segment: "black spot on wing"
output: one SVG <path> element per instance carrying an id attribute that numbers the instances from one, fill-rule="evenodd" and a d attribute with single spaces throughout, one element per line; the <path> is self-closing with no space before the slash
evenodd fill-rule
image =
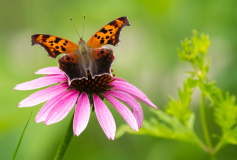
<path id="1" fill-rule="evenodd" d="M 97 37 L 97 34 L 95 34 L 95 37 Z"/>
<path id="2" fill-rule="evenodd" d="M 98 36 L 97 39 L 100 39 L 100 36 Z"/>
<path id="3" fill-rule="evenodd" d="M 57 46 L 54 48 L 59 49 L 59 47 Z"/>
<path id="4" fill-rule="evenodd" d="M 103 28 L 99 31 L 105 34 L 108 32 L 106 29 Z"/>
<path id="5" fill-rule="evenodd" d="M 100 39 L 100 44 L 103 44 L 104 42 L 103 38 L 101 41 Z"/>
<path id="6" fill-rule="evenodd" d="M 64 51 L 66 51 L 66 47 L 65 49 L 62 45 L 61 48 L 61 50 Z"/>
<path id="7" fill-rule="evenodd" d="M 64 46 L 66 46 L 66 43 L 63 43 Z"/>
<path id="8" fill-rule="evenodd" d="M 108 37 L 110 36 L 106 36 L 106 39 L 110 38 Z"/>
<path id="9" fill-rule="evenodd" d="M 53 41 L 49 41 L 48 43 L 53 43 Z"/>
<path id="10" fill-rule="evenodd" d="M 56 37 L 55 41 L 53 42 L 57 43 L 63 39 Z"/>

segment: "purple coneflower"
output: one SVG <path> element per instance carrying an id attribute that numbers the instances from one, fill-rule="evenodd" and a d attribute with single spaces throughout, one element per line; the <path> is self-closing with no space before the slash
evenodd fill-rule
<path id="1" fill-rule="evenodd" d="M 36 92 L 20 102 L 18 107 L 30 107 L 41 103 L 47 101 L 36 116 L 36 123 L 42 122 L 44 121 L 46 125 L 52 124 L 60 121 L 67 116 L 67 115 L 76 103 L 73 124 L 73 130 L 75 135 L 79 136 L 85 129 L 88 123 L 90 115 L 90 107 L 92 103 L 99 122 L 103 130 L 108 138 L 114 140 L 116 129 L 116 125 L 113 116 L 103 101 L 104 98 L 110 102 L 113 106 L 121 115 L 130 126 L 134 130 L 138 131 L 138 128 L 142 126 L 143 120 L 143 112 L 140 104 L 136 100 L 136 99 L 156 109 L 158 109 L 146 96 L 146 95 L 137 88 L 123 79 L 115 77 L 113 78 L 109 75 L 96 76 L 93 80 L 89 74 L 88 80 L 84 79 L 80 80 L 75 80 L 69 85 L 68 79 L 63 72 L 56 67 L 48 67 L 37 71 L 36 74 L 49 74 L 45 76 L 31 81 L 16 85 L 14 89 L 21 90 L 28 90 L 35 89 L 51 85 L 56 83 L 60 83 L 58 84 Z M 123 103 L 119 102 L 121 101 L 131 107 L 132 113 Z"/>

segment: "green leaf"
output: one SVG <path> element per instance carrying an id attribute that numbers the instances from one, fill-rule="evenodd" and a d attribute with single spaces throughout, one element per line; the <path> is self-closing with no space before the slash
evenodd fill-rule
<path id="1" fill-rule="evenodd" d="M 185 40 L 181 42 L 182 47 L 182 51 L 181 49 L 178 49 L 178 54 L 181 61 L 191 61 L 193 60 L 197 57 L 198 53 L 196 49 L 197 48 L 195 48 L 191 46 L 190 47 L 191 42 L 192 41 L 190 41 L 186 38 Z"/>
<path id="2" fill-rule="evenodd" d="M 205 67 L 205 72 L 208 73 L 209 71 L 209 70 L 211 63 L 211 57 L 209 57 L 207 61 L 207 63 Z"/>
<path id="3" fill-rule="evenodd" d="M 214 104 L 216 99 L 222 95 L 222 90 L 220 90 L 220 89 L 216 87 L 216 82 L 209 82 L 205 83 L 201 81 L 200 80 L 198 84 L 200 91 L 201 89 L 201 91 L 209 100 L 212 104 Z"/>
<path id="4" fill-rule="evenodd" d="M 199 34 L 199 32 L 195 30 L 193 30 L 194 37 L 193 35 L 192 40 L 192 41 L 194 48 L 197 48 L 198 52 L 202 54 L 204 56 L 206 55 L 209 45 L 210 45 L 209 36 L 204 34 L 204 33 Z"/>
<path id="5" fill-rule="evenodd" d="M 124 124 L 120 126 L 117 130 L 115 138 L 117 139 L 118 138 L 122 137 L 126 132 L 130 132 L 132 130 L 130 126 L 126 124 Z"/>
<path id="6" fill-rule="evenodd" d="M 116 138 L 122 137 L 121 136 L 125 133 L 127 133 L 139 135 L 146 135 L 158 137 L 163 138 L 180 140 L 185 141 L 192 143 L 196 143 L 193 139 L 192 131 L 184 126 L 177 118 L 167 114 L 159 109 L 159 112 L 151 110 L 152 112 L 156 114 L 157 118 L 158 119 L 152 118 L 148 121 L 144 120 L 143 125 L 143 127 L 139 129 L 139 133 L 134 131 L 126 124 L 119 127 L 116 134 Z M 189 123 L 192 129 L 195 116 L 192 116 L 192 118 Z"/>
<path id="7" fill-rule="evenodd" d="M 233 126 L 237 123 L 237 111 L 236 100 L 235 96 L 229 96 L 231 95 L 227 92 L 224 94 L 226 95 L 220 96 L 218 100 L 216 100 L 215 108 L 215 112 L 214 114 L 215 116 L 215 120 L 218 125 L 222 128 L 223 133 L 228 132 L 230 131 Z"/>
<path id="8" fill-rule="evenodd" d="M 189 129 L 193 130 L 195 119 L 195 113 L 194 112 L 189 116 L 191 117 L 187 120 L 187 124 L 188 128 L 191 128 Z"/>
<path id="9" fill-rule="evenodd" d="M 174 116 L 180 120 L 185 126 L 189 118 L 192 112 L 192 111 L 189 110 L 189 106 L 191 101 L 191 97 L 193 92 L 193 90 L 196 86 L 198 81 L 191 78 L 188 78 L 184 83 L 183 91 L 180 87 L 179 90 L 179 97 L 176 101 L 174 98 L 170 97 L 169 100 L 170 100 L 166 109 L 165 108 L 166 113 L 167 113 Z"/>
<path id="10" fill-rule="evenodd" d="M 237 127 L 236 127 L 229 132 L 229 133 L 224 136 L 223 135 L 223 139 L 224 139 L 226 143 L 230 143 L 236 145 L 237 145 Z"/>

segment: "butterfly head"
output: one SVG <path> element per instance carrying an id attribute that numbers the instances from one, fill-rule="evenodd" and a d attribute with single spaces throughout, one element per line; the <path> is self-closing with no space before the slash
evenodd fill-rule
<path id="1" fill-rule="evenodd" d="M 81 37 L 80 40 L 78 43 L 79 45 L 84 44 L 85 44 L 85 42 Z"/>

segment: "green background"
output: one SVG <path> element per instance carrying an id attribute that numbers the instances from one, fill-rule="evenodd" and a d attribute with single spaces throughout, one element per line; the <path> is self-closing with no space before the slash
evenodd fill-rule
<path id="1" fill-rule="evenodd" d="M 154 104 L 163 109 L 168 103 L 167 95 L 177 96 L 177 87 L 182 85 L 182 81 L 186 76 L 183 72 L 192 69 L 189 65 L 178 60 L 177 49 L 180 45 L 180 41 L 192 35 L 190 30 L 195 29 L 210 35 L 211 46 L 208 53 L 212 58 L 212 64 L 210 70 L 209 79 L 217 81 L 217 86 L 225 90 L 229 90 L 231 94 L 237 94 L 236 54 L 237 48 L 237 0 L 169 0 L 163 1 L 135 0 L 131 1 L 123 0 L 115 1 L 65 0 L 50 0 L 33 1 L 29 0 L 7 1 L 0 0 L 0 9 L 0 88 L 0 159 L 6 160 L 12 157 L 22 131 L 31 112 L 33 113 L 16 158 L 24 160 L 42 160 L 52 159 L 65 132 L 71 117 L 72 111 L 62 122 L 47 126 L 42 123 L 36 124 L 34 119 L 43 104 L 27 108 L 18 108 L 18 103 L 36 91 L 18 91 L 13 89 L 17 84 L 40 77 L 33 73 L 39 69 L 57 65 L 57 60 L 51 60 L 40 46 L 31 46 L 30 36 L 39 33 L 55 35 L 77 43 L 79 39 L 69 19 L 71 16 L 80 34 L 82 30 L 83 16 L 86 15 L 84 37 L 86 42 L 96 31 L 109 22 L 121 16 L 127 16 L 131 25 L 123 29 L 120 37 L 121 41 L 117 47 L 107 46 L 113 49 L 116 59 L 112 67 L 116 76 L 123 78 L 143 91 Z M 95 113 L 92 113 L 86 130 L 78 137 L 74 136 L 65 155 L 64 159 L 81 159 L 88 160 L 95 159 L 112 160 L 124 160 L 137 159 L 141 160 L 208 159 L 210 157 L 196 146 L 186 143 L 146 136 L 126 135 L 113 141 L 107 139 L 97 120 Z M 237 146 L 228 145 L 217 154 L 217 159 L 235 160 L 237 156 Z M 199 98 L 197 90 L 190 108 L 196 112 L 195 131 L 203 139 L 199 115 Z M 210 134 L 216 133 L 221 134 L 220 130 L 213 120 L 212 108 L 207 108 L 207 118 Z M 111 105 L 107 103 L 115 119 L 117 128 L 122 124 L 126 123 Z M 143 104 L 144 118 L 148 120 L 152 116 L 147 105 Z"/>

